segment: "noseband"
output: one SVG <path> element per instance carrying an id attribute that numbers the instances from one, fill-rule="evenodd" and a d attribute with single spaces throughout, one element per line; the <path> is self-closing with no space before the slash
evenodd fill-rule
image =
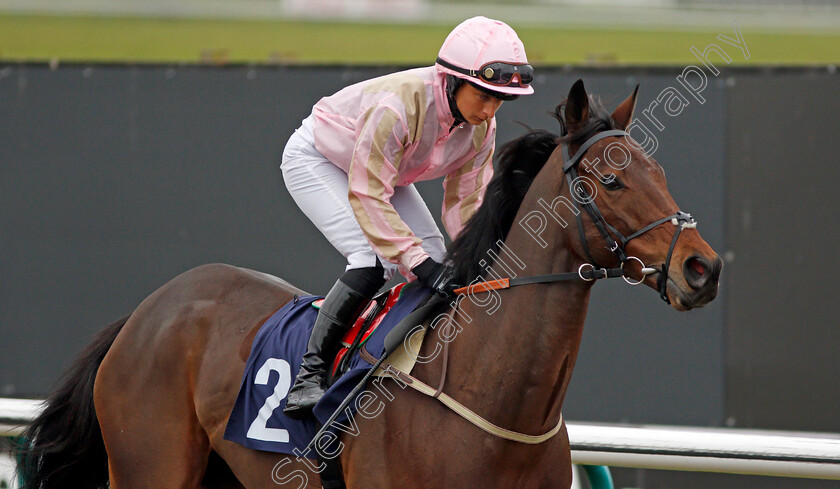
<path id="1" fill-rule="evenodd" d="M 658 272 L 657 286 L 661 298 L 670 305 L 667 295 L 667 282 L 671 259 L 678 239 L 683 229 L 696 227 L 697 222 L 690 214 L 680 211 L 672 215 L 657 220 L 626 236 L 608 223 L 594 201 L 594 197 L 587 192 L 583 185 L 574 185 L 579 177 L 577 169 L 578 164 L 588 149 L 597 142 L 608 137 L 630 137 L 628 133 L 622 130 L 608 130 L 594 135 L 585 141 L 573 156 L 569 156 L 569 147 L 567 143 L 562 143 L 563 170 L 572 193 L 579 233 L 588 262 L 580 266 L 577 272 L 555 274 L 516 278 L 508 278 L 475 284 L 455 290 L 455 294 L 469 294 L 521 285 L 539 283 L 547 283 L 577 279 L 589 281 L 605 278 L 622 277 L 629 285 L 638 285 L 644 280 L 630 281 L 624 270 L 625 262 L 636 261 L 641 264 L 641 271 L 645 276 Z M 671 222 L 676 228 L 665 261 L 660 270 L 648 267 L 637 257 L 627 255 L 625 248 L 630 241 L 667 222 Z M 607 268 L 598 266 L 591 255 L 581 216 L 580 207 L 588 214 L 606 243 L 606 248 L 612 251 L 621 264 L 618 268 Z"/>

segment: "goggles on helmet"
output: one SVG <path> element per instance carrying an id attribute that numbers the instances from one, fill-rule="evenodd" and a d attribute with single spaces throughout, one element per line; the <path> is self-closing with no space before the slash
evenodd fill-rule
<path id="1" fill-rule="evenodd" d="M 477 70 L 468 70 L 454 65 L 438 57 L 436 62 L 444 67 L 480 80 L 487 83 L 498 86 L 507 86 L 513 84 L 523 88 L 527 87 L 533 80 L 533 67 L 528 64 L 513 64 L 497 61 L 487 63 Z"/>

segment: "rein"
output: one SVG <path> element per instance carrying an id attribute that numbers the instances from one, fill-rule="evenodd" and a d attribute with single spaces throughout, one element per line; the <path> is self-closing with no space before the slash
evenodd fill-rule
<path id="1" fill-rule="evenodd" d="M 607 222 L 591 195 L 580 185 L 574 185 L 578 177 L 577 165 L 588 149 L 597 142 L 608 137 L 630 137 L 625 130 L 608 130 L 597 134 L 586 140 L 573 156 L 569 156 L 569 146 L 564 142 L 562 146 L 563 168 L 571 192 L 578 194 L 572 200 L 576 210 L 575 214 L 581 239 L 589 262 L 580 266 L 577 272 L 572 272 L 516 278 L 505 278 L 477 283 L 456 289 L 453 293 L 459 295 L 468 295 L 493 290 L 507 289 L 514 286 L 575 280 L 592 281 L 600 279 L 622 277 L 629 285 L 639 285 L 643 280 L 633 281 L 628 279 L 623 266 L 630 261 L 639 261 L 643 276 L 658 273 L 657 286 L 661 298 L 670 305 L 667 295 L 667 282 L 671 259 L 678 239 L 683 229 L 696 227 L 697 221 L 689 214 L 681 211 L 653 222 L 626 237 L 614 227 Z M 630 241 L 667 222 L 671 222 L 676 228 L 665 261 L 660 270 L 646 266 L 638 257 L 627 255 L 625 248 Z M 586 211 L 606 243 L 606 248 L 613 252 L 621 264 L 616 268 L 605 268 L 597 266 L 591 255 L 585 233 L 579 205 Z M 617 235 L 619 242 L 612 236 Z"/>

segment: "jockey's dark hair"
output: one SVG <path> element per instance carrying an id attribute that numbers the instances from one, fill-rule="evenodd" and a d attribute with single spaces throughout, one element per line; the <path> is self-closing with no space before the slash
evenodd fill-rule
<path id="1" fill-rule="evenodd" d="M 464 80 L 448 73 L 445 78 L 446 82 L 446 86 L 447 100 L 449 105 L 450 111 L 455 119 L 455 124 L 460 124 L 466 121 L 465 119 L 457 107 L 455 100 L 455 93 L 460 85 L 464 82 Z"/>
<path id="2" fill-rule="evenodd" d="M 488 184 L 482 205 L 467 223 L 461 232 L 448 248 L 447 259 L 452 262 L 457 282 L 466 285 L 478 277 L 484 277 L 486 269 L 478 263 L 482 260 L 491 261 L 487 251 L 499 251 L 499 240 L 504 241 L 527 191 L 536 176 L 559 144 L 564 143 L 573 145 L 581 143 L 597 132 L 616 128 L 611 116 L 598 99 L 590 97 L 588 121 L 578 127 L 572 127 L 565 121 L 564 112 L 566 99 L 557 106 L 552 114 L 561 125 L 561 137 L 544 130 L 529 129 L 525 134 L 503 145 L 496 155 L 496 173 Z"/>

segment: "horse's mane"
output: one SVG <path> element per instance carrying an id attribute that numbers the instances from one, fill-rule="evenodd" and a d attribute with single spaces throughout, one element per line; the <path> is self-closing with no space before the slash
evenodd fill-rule
<path id="1" fill-rule="evenodd" d="M 497 252 L 500 247 L 498 243 L 505 240 L 524 197 L 533 181 L 560 142 L 574 145 L 584 141 L 597 132 L 615 128 L 611 115 L 597 99 L 590 97 L 589 106 L 589 117 L 586 123 L 579 127 L 570 127 L 564 116 L 565 100 L 556 107 L 553 115 L 561 125 L 561 137 L 545 130 L 530 129 L 523 135 L 503 145 L 496 154 L 496 173 L 487 186 L 482 204 L 448 248 L 447 258 L 453 265 L 456 279 L 459 283 L 466 284 L 478 277 L 484 277 L 486 266 L 479 265 L 482 260 L 492 261 L 488 255 L 489 251 Z"/>
<path id="2" fill-rule="evenodd" d="M 460 283 L 465 284 L 484 274 L 484 267 L 480 266 L 479 261 L 488 259 L 486 252 L 499 250 L 498 240 L 504 240 L 511 226 L 522 200 L 535 177 L 542 168 L 557 145 L 558 136 L 544 130 L 529 130 L 524 135 L 507 143 L 500 148 L 496 156 L 497 166 L 496 173 L 487 186 L 482 204 L 448 248 L 447 259 L 453 263 L 455 275 Z"/>

